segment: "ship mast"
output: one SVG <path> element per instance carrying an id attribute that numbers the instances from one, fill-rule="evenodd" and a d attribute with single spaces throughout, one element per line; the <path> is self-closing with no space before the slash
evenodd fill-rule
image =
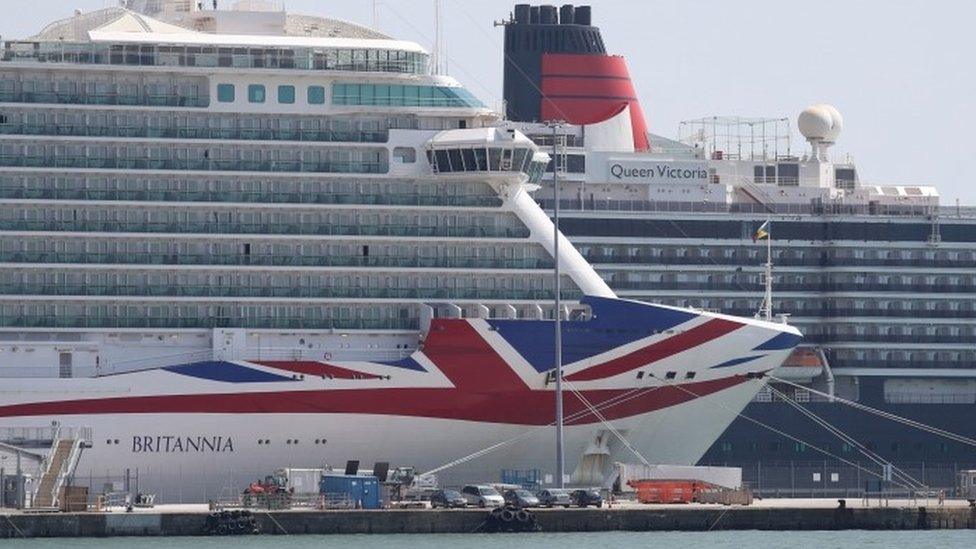
<path id="1" fill-rule="evenodd" d="M 771 227 L 770 227 L 765 238 L 767 245 L 767 260 L 764 267 L 764 299 L 760 311 L 760 315 L 767 321 L 772 321 L 772 280 Z M 769 227 L 769 221 L 768 219 L 765 226 Z"/>

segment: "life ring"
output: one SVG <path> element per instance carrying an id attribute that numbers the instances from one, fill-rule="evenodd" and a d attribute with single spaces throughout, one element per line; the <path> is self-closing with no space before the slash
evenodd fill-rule
<path id="1" fill-rule="evenodd" d="M 332 358 L 332 354 L 328 352 L 324 353 L 324 359 L 327 360 L 331 360 Z"/>

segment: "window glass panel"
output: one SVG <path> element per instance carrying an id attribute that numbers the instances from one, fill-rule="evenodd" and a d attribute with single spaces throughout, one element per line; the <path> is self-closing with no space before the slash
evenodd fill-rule
<path id="1" fill-rule="evenodd" d="M 249 102 L 254 103 L 264 103 L 266 99 L 266 94 L 265 85 L 253 84 L 248 86 L 248 98 Z"/>
<path id="2" fill-rule="evenodd" d="M 217 88 L 218 102 L 235 102 L 235 86 L 232 84 L 218 84 Z"/>
<path id="3" fill-rule="evenodd" d="M 448 156 L 447 150 L 435 150 L 435 157 L 437 162 L 438 172 L 452 172 Z"/>
<path id="4" fill-rule="evenodd" d="M 476 157 L 477 167 L 478 171 L 488 171 L 487 162 L 486 149 L 474 149 L 474 153 Z"/>
<path id="5" fill-rule="evenodd" d="M 475 151 L 472 149 L 463 149 L 462 154 L 466 167 L 466 171 L 476 171 L 478 168 L 477 163 L 475 159 Z"/>
<path id="6" fill-rule="evenodd" d="M 283 104 L 291 104 L 295 103 L 295 87 L 291 85 L 278 85 L 278 103 Z"/>
<path id="7" fill-rule="evenodd" d="M 391 105 L 390 98 L 390 85 L 372 85 L 375 101 L 374 105 L 383 106 L 387 106 Z"/>
<path id="8" fill-rule="evenodd" d="M 308 86 L 308 104 L 325 104 L 325 91 L 323 86 Z"/>
<path id="9" fill-rule="evenodd" d="M 418 86 L 378 84 L 345 84 L 335 83 L 333 87 L 333 100 L 334 104 L 357 105 L 403 106 L 464 107 L 484 107 L 482 103 L 471 94 L 462 88 L 446 87 Z"/>
<path id="10" fill-rule="evenodd" d="M 461 157 L 461 151 L 458 149 L 449 149 L 448 154 L 452 167 L 452 171 L 464 171 L 464 165 L 463 161 Z"/>

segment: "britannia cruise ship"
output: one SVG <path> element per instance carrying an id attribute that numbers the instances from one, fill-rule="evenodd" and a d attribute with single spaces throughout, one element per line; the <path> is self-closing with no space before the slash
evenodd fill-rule
<path id="1" fill-rule="evenodd" d="M 554 473 L 555 318 L 562 318 L 567 474 L 571 483 L 601 483 L 615 461 L 691 464 L 699 459 L 800 340 L 799 331 L 787 324 L 619 299 L 567 239 L 558 235 L 563 307 L 555 308 L 554 225 L 532 197 L 551 157 L 450 77 L 436 72 L 426 49 L 359 25 L 242 2 L 241 9 L 210 9 L 191 1 L 131 0 L 124 5 L 76 15 L 49 25 L 32 37 L 3 42 L 0 73 L 0 453 L 17 456 L 32 483 L 26 490 L 37 506 L 50 506 L 66 479 L 93 484 L 126 471 L 138 474 L 139 488 L 167 500 L 206 501 L 280 467 L 383 461 L 441 472 L 443 479 L 494 480 L 504 466 Z"/>

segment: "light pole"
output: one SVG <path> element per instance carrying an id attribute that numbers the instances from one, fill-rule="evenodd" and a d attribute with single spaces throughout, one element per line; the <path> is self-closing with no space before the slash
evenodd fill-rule
<path id="1" fill-rule="evenodd" d="M 559 199 L 557 131 L 561 124 L 558 120 L 547 123 L 552 130 L 553 199 L 553 211 L 554 239 L 553 246 L 554 268 L 555 312 L 554 337 L 555 387 L 556 443 L 556 464 L 557 484 L 558 488 L 564 488 L 564 447 L 563 436 L 564 420 L 562 382 L 562 345 L 561 322 L 561 295 L 559 249 Z"/>

